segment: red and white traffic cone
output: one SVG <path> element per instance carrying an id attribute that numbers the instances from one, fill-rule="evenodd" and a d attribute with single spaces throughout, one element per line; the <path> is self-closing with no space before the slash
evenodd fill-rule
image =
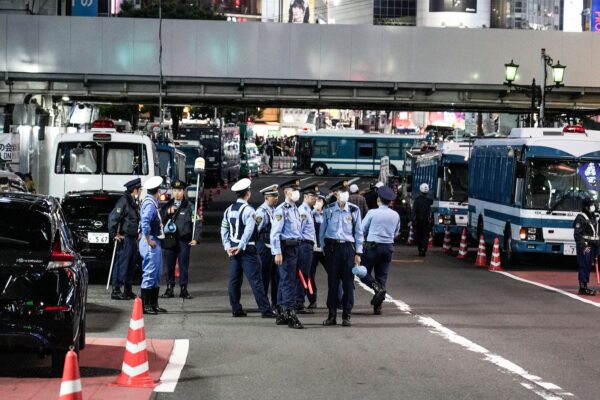
<path id="1" fill-rule="evenodd" d="M 486 268 L 487 266 L 487 260 L 485 242 L 484 236 L 485 235 L 481 234 L 479 242 L 477 257 L 476 259 L 475 266 L 478 267 Z"/>
<path id="2" fill-rule="evenodd" d="M 428 249 L 434 248 L 433 237 L 432 232 L 430 232 L 428 243 Z"/>
<path id="3" fill-rule="evenodd" d="M 59 400 L 83 400 L 82 392 L 82 388 L 78 363 L 78 355 L 71 349 L 66 353 L 62 379 L 60 389 Z"/>
<path id="4" fill-rule="evenodd" d="M 409 234 L 407 242 L 408 247 L 409 246 L 414 246 L 415 244 L 414 236 L 414 232 L 412 224 L 411 224 L 409 228 Z"/>
<path id="5" fill-rule="evenodd" d="M 488 270 L 491 271 L 502 271 L 500 255 L 499 241 L 499 237 L 495 237 L 492 254 L 489 267 Z"/>
<path id="6" fill-rule="evenodd" d="M 467 237 L 466 228 L 463 228 L 458 255 L 457 254 L 457 259 L 462 260 L 466 259 L 467 257 Z"/>
<path id="7" fill-rule="evenodd" d="M 143 308 L 141 299 L 137 297 L 134 302 L 124 356 L 121 373 L 116 382 L 118 386 L 137 387 L 154 387 L 155 383 L 149 373 L 148 355 L 147 355 L 143 313 Z"/>
<path id="8" fill-rule="evenodd" d="M 452 251 L 451 244 L 450 234 L 450 230 L 448 225 L 446 225 L 445 228 L 444 240 L 443 243 L 442 252 L 446 253 Z"/>

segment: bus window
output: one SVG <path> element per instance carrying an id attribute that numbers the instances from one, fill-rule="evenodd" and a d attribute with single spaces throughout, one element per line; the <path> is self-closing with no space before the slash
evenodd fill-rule
<path id="1" fill-rule="evenodd" d="M 168 151 L 159 150 L 158 152 L 159 164 L 159 175 L 162 176 L 166 176 L 170 177 L 171 175 L 172 168 L 171 159 L 171 153 Z"/>
<path id="2" fill-rule="evenodd" d="M 374 153 L 374 143 L 360 143 L 359 141 L 358 146 L 358 156 L 361 157 L 373 157 Z"/>
<path id="3" fill-rule="evenodd" d="M 114 142 L 105 144 L 105 174 L 125 174 L 148 175 L 148 165 L 147 156 L 143 150 L 143 145 L 132 143 L 122 143 Z"/>
<path id="4" fill-rule="evenodd" d="M 325 156 L 329 156 L 329 141 L 327 140 L 316 140 L 314 141 L 313 150 L 313 155 L 314 157 Z"/>
<path id="5" fill-rule="evenodd" d="M 468 164 L 453 164 L 445 168 L 445 187 L 443 191 L 441 201 L 454 201 L 463 202 L 467 200 L 468 178 Z"/>
<path id="6" fill-rule="evenodd" d="M 59 146 L 55 167 L 55 173 L 80 174 L 100 174 L 99 156 L 101 152 L 101 147 L 94 142 L 63 142 Z"/>

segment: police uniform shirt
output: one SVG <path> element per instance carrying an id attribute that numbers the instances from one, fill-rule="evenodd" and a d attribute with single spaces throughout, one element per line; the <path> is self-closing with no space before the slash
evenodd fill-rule
<path id="1" fill-rule="evenodd" d="M 364 240 L 360 212 L 358 207 L 349 203 L 344 204 L 344 208 L 340 208 L 339 203 L 337 202 L 330 205 L 325 208 L 323 221 L 320 227 L 320 244 L 322 249 L 325 245 L 325 239 L 329 239 L 342 240 L 355 243 L 355 253 L 362 253 Z"/>
<path id="2" fill-rule="evenodd" d="M 117 229 L 120 225 L 120 232 L 130 236 L 137 236 L 138 232 L 140 218 L 138 205 L 130 193 L 126 193 L 121 196 L 117 202 L 114 208 L 109 215 L 108 224 L 109 232 L 113 238 L 118 233 Z"/>
<path id="3" fill-rule="evenodd" d="M 582 249 L 589 246 L 598 246 L 598 222 L 593 213 L 591 218 L 583 213 L 579 213 L 576 218 L 573 225 L 574 231 L 574 237 L 576 244 L 579 249 Z"/>
<path id="4" fill-rule="evenodd" d="M 301 234 L 302 240 L 312 241 L 314 244 L 316 239 L 314 222 L 312 216 L 312 210 L 310 206 L 306 203 L 302 203 L 298 208 L 301 220 Z"/>
<path id="5" fill-rule="evenodd" d="M 400 227 L 400 219 L 398 213 L 392 210 L 387 205 L 382 205 L 377 208 L 368 211 L 365 218 L 362 222 L 362 227 L 367 239 L 367 242 L 373 242 L 381 244 L 394 244 L 394 238 L 398 235 Z"/>
<path id="6" fill-rule="evenodd" d="M 281 240 L 301 240 L 301 218 L 297 206 L 294 204 L 290 204 L 287 200 L 276 208 L 272 224 L 270 240 L 271 238 L 272 254 L 275 255 L 279 255 L 282 253 L 281 248 Z"/>
<path id="7" fill-rule="evenodd" d="M 221 237 L 223 245 L 226 251 L 233 247 L 230 242 L 232 234 L 235 238 L 237 232 L 233 232 L 230 230 L 237 228 L 230 224 L 230 218 L 238 220 L 237 227 L 240 226 L 239 222 L 241 221 L 244 226 L 244 230 L 239 242 L 235 247 L 239 248 L 242 252 L 245 250 L 253 234 L 256 227 L 255 214 L 255 210 L 245 201 L 239 198 L 236 203 L 242 203 L 241 216 L 239 211 L 232 211 L 232 205 L 225 211 L 221 226 Z"/>
<path id="8" fill-rule="evenodd" d="M 320 240 L 319 242 L 320 234 L 319 236 L 320 228 L 321 223 L 322 225 L 323 219 L 323 211 L 319 212 L 317 210 L 313 209 L 311 213 L 314 222 L 315 232 L 315 237 L 316 239 L 314 247 L 314 251 L 321 252 L 322 250 L 320 246 L 319 247 Z"/>
<path id="9" fill-rule="evenodd" d="M 147 195 L 144 199 L 141 206 L 140 229 L 143 236 L 153 236 L 158 237 L 162 235 L 161 221 L 158 210 L 158 203 L 157 199 L 150 195 Z"/>
<path id="10" fill-rule="evenodd" d="M 258 232 L 261 233 L 272 221 L 272 217 L 274 213 L 275 209 L 266 203 L 262 203 L 259 207 L 256 212 L 256 220 Z"/>

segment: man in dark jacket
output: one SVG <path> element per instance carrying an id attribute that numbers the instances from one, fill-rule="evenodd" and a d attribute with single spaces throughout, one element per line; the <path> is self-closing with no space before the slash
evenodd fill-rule
<path id="1" fill-rule="evenodd" d="M 598 232 L 599 228 L 597 219 L 595 214 L 596 208 L 593 200 L 589 198 L 585 198 L 582 203 L 582 209 L 581 213 L 577 215 L 573 225 L 574 229 L 574 237 L 576 244 L 579 284 L 579 295 L 595 296 L 596 291 L 588 288 L 590 272 L 593 267 L 598 254 L 599 239 Z"/>
<path id="2" fill-rule="evenodd" d="M 179 276 L 180 292 L 179 297 L 186 299 L 192 298 L 187 289 L 189 266 L 190 250 L 192 246 L 196 246 L 200 240 L 201 230 L 201 222 L 197 216 L 194 204 L 189 201 L 184 194 L 186 187 L 184 182 L 177 180 L 171 185 L 173 196 L 166 204 L 161 207 L 161 216 L 166 234 L 173 237 L 162 242 L 168 273 L 167 288 L 165 292 L 161 297 L 166 298 L 174 298 L 175 274 L 175 270 L 176 262 L 179 261 L 180 278 Z M 176 227 L 175 233 L 167 233 L 169 220 L 173 222 Z"/>
<path id="3" fill-rule="evenodd" d="M 112 288 L 111 299 L 120 300 L 135 299 L 136 295 L 132 291 L 132 285 L 137 256 L 138 254 L 137 245 L 138 229 L 140 218 L 138 201 L 141 193 L 141 180 L 138 178 L 125 183 L 126 190 L 122 197 L 118 200 L 115 207 L 109 215 L 108 226 L 110 236 L 118 243 L 116 256 L 112 274 Z M 125 288 L 123 293 L 120 291 L 123 284 Z"/>
<path id="4" fill-rule="evenodd" d="M 377 202 L 378 196 L 378 189 L 385 185 L 381 182 L 379 181 L 372 185 L 371 184 L 370 191 L 366 193 L 364 197 L 365 197 L 366 203 L 369 210 L 378 208 Z"/>
<path id="5" fill-rule="evenodd" d="M 415 230 L 416 241 L 419 253 L 419 256 L 425 257 L 427 251 L 430 228 L 431 206 L 433 203 L 433 199 L 428 196 L 429 186 L 427 183 L 423 183 L 419 186 L 421 194 L 414 200 L 413 209 L 413 222 Z"/>

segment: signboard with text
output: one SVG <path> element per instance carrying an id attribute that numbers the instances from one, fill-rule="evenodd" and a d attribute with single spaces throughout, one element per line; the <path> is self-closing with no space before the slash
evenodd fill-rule
<path id="1" fill-rule="evenodd" d="M 72 0 L 72 16 L 87 16 L 98 17 L 98 0 Z"/>
<path id="2" fill-rule="evenodd" d="M 595 32 L 599 32 L 600 30 L 600 0 L 592 0 L 591 9 L 591 31 Z"/>

